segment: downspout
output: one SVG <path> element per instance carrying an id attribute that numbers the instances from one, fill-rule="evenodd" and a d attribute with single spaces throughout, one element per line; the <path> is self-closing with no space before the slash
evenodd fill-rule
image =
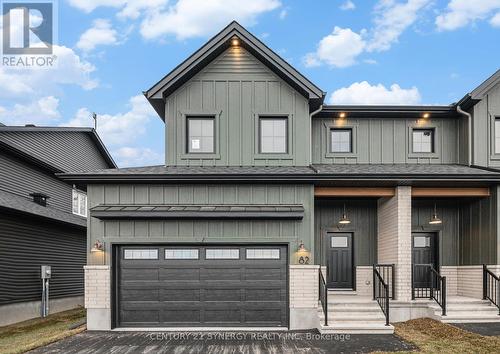
<path id="1" fill-rule="evenodd" d="M 309 158 L 310 163 L 308 164 L 312 165 L 312 154 L 313 144 L 312 140 L 313 136 L 312 123 L 312 117 L 316 114 L 320 112 L 323 108 L 323 104 L 321 104 L 318 109 L 310 113 L 310 145 L 309 143 L 310 149 L 310 160 Z"/>
<path id="2" fill-rule="evenodd" d="M 468 120 L 468 166 L 472 166 L 472 118 L 471 114 L 466 111 L 462 110 L 462 108 L 458 104 L 456 108 L 457 112 L 461 114 L 466 116 Z"/>

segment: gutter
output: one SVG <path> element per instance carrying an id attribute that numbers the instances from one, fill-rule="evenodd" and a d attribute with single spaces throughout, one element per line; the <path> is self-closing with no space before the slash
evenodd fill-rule
<path id="1" fill-rule="evenodd" d="M 457 112 L 467 117 L 468 121 L 468 166 L 472 166 L 472 118 L 471 114 L 461 108 L 462 107 L 458 104 L 456 107 Z"/>
<path id="2" fill-rule="evenodd" d="M 312 151 L 313 147 L 312 140 L 313 136 L 312 125 L 312 117 L 316 114 L 320 112 L 323 108 L 323 104 L 321 104 L 318 109 L 310 113 L 310 117 L 309 121 L 310 127 L 310 147 L 309 151 L 310 155 L 310 159 L 309 160 L 311 164 L 312 162 Z"/>

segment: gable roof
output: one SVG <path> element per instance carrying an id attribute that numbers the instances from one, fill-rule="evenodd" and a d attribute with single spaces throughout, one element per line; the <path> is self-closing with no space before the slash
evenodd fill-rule
<path id="1" fill-rule="evenodd" d="M 484 98 L 484 97 L 489 91 L 491 89 L 499 83 L 500 83 L 500 68 L 498 70 L 469 93 L 468 93 L 461 99 L 455 104 L 466 110 L 472 107 L 478 102 Z"/>
<path id="2" fill-rule="evenodd" d="M 165 108 L 164 99 L 200 71 L 218 56 L 231 46 L 231 41 L 234 37 L 238 38 L 242 47 L 243 47 L 274 72 L 278 76 L 307 98 L 313 108 L 317 108 L 322 104 L 325 94 L 320 88 L 315 85 L 248 31 L 234 20 L 225 28 L 194 53 L 148 90 L 143 93 L 161 118 L 165 120 Z"/>
<path id="3" fill-rule="evenodd" d="M 27 160 L 53 172 L 66 172 L 85 169 L 108 168 L 116 168 L 117 166 L 96 132 L 93 128 L 55 127 L 11 126 L 0 126 L 0 146 L 5 149 Z"/>

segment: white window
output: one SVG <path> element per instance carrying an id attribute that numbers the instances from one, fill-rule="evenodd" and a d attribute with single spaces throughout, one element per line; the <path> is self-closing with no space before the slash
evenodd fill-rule
<path id="1" fill-rule="evenodd" d="M 247 249 L 246 252 L 246 258 L 249 259 L 279 259 L 280 257 L 280 250 L 278 249 L 274 249 L 268 248 L 270 249 Z"/>
<path id="2" fill-rule="evenodd" d="M 158 250 L 156 249 L 125 249 L 124 252 L 124 259 L 134 260 L 135 259 L 158 259 Z"/>
<path id="3" fill-rule="evenodd" d="M 500 154 L 500 117 L 496 117 L 495 120 L 495 126 L 494 133 L 495 135 L 494 139 L 495 147 L 495 152 L 496 154 Z"/>
<path id="4" fill-rule="evenodd" d="M 199 257 L 199 253 L 198 249 L 179 249 L 175 248 L 177 249 L 165 249 L 165 259 L 198 259 Z"/>
<path id="5" fill-rule="evenodd" d="M 278 118 L 271 118 L 265 117 L 259 119 L 260 127 L 260 153 L 287 153 L 287 118 L 282 117 Z"/>
<path id="6" fill-rule="evenodd" d="M 352 129 L 331 129 L 331 153 L 352 153 Z"/>
<path id="7" fill-rule="evenodd" d="M 214 142 L 214 118 L 189 117 L 187 120 L 187 134 L 188 138 L 187 145 L 187 149 L 188 153 L 215 153 Z"/>
<path id="8" fill-rule="evenodd" d="M 412 135 L 413 141 L 413 153 L 434 153 L 434 129 L 413 129 Z"/>
<path id="9" fill-rule="evenodd" d="M 419 248 L 426 248 L 430 247 L 430 237 L 426 236 L 415 236 L 414 239 L 414 247 Z"/>
<path id="10" fill-rule="evenodd" d="M 87 196 L 85 192 L 75 189 L 73 189 L 72 194 L 72 210 L 73 214 L 79 215 L 85 217 L 87 217 Z"/>
<path id="11" fill-rule="evenodd" d="M 335 237 L 331 237 L 331 247 L 336 248 L 343 248 L 348 247 L 348 238 L 344 236 L 333 236 Z"/>
<path id="12" fill-rule="evenodd" d="M 215 248 L 211 249 L 206 249 L 206 259 L 239 259 L 239 249 L 235 249 L 223 248 L 221 249 Z"/>

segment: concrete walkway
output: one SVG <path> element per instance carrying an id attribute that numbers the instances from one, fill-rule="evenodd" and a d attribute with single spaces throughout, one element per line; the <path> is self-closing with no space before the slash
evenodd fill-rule
<path id="1" fill-rule="evenodd" d="M 416 349 L 413 345 L 404 342 L 394 335 L 340 335 L 328 334 L 321 335 L 317 332 L 295 332 L 288 332 L 158 332 L 84 332 L 36 350 L 29 353 L 121 353 L 174 353 L 178 354 L 187 353 L 204 353 L 208 354 L 231 353 L 363 353 L 377 351 L 404 351 Z"/>

